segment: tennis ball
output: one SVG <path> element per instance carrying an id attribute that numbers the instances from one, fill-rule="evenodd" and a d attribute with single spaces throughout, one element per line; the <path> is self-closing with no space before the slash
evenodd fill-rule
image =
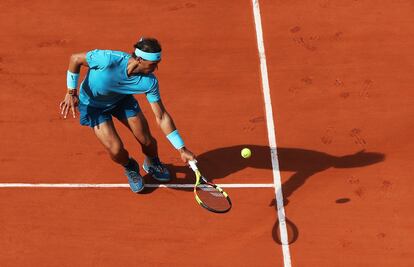
<path id="1" fill-rule="evenodd" d="M 251 156 L 251 150 L 248 148 L 243 148 L 241 151 L 241 156 L 244 158 L 250 158 Z"/>

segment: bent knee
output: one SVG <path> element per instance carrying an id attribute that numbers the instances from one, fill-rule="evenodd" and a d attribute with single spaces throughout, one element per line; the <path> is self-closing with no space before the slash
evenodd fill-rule
<path id="1" fill-rule="evenodd" d="M 124 152 L 124 150 L 125 150 L 123 145 L 122 142 L 113 141 L 111 142 L 107 142 L 105 145 L 106 150 L 113 156 L 116 156 Z"/>
<path id="2" fill-rule="evenodd" d="M 139 138 L 138 137 L 138 141 L 139 141 L 141 145 L 145 146 L 149 146 L 156 142 L 154 138 L 150 135 L 146 135 L 148 136 L 143 136 Z"/>

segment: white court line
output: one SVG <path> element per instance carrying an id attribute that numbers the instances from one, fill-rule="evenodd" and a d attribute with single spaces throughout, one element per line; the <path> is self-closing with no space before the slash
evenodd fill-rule
<path id="1" fill-rule="evenodd" d="M 285 215 L 281 182 L 277 152 L 276 138 L 271 100 L 266 58 L 264 45 L 260 11 L 259 0 L 252 0 L 255 26 L 260 63 L 262 82 L 266 114 L 266 118 L 268 134 L 268 138 L 270 147 L 273 170 L 274 185 L 276 197 L 277 211 L 279 222 L 279 228 L 281 239 L 284 262 L 284 267 L 291 267 L 291 259 L 289 247 Z"/>
<path id="2" fill-rule="evenodd" d="M 70 183 L 0 183 L 0 188 L 129 188 L 129 184 L 104 184 Z M 273 188 L 275 184 L 217 184 L 219 186 L 223 188 Z M 154 188 L 193 188 L 195 184 L 146 184 L 145 187 Z"/>

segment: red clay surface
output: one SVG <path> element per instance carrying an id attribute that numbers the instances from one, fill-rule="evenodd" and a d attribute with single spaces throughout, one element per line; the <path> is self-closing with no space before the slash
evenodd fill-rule
<path id="1" fill-rule="evenodd" d="M 193 199 L 192 192 L 165 189 L 138 196 L 130 193 L 129 189 L 97 190 L 74 190 L 60 189 L 56 190 L 8 189 L 2 191 L 3 200 L 2 216 L 2 232 L 0 258 L 3 266 L 169 266 L 193 266 L 197 264 L 204 266 L 269 266 L 281 261 L 281 251 L 272 236 L 272 229 L 276 219 L 275 209 L 267 204 L 273 196 L 272 190 L 258 190 L 242 189 L 228 190 L 235 203 L 231 212 L 224 215 L 210 213 L 197 206 Z"/>
<path id="2" fill-rule="evenodd" d="M 376 1 L 260 1 L 283 188 L 285 195 L 292 266 L 414 266 L 411 205 L 413 184 L 410 174 L 414 128 L 412 123 L 414 95 L 411 89 L 414 52 L 412 4 L 408 1 L 396 1 L 387 4 Z M 97 48 L 130 51 L 134 42 L 142 35 L 155 36 L 161 41 L 165 55 L 158 73 L 163 101 L 173 117 L 189 148 L 196 153 L 206 174 L 219 183 L 272 183 L 272 177 L 254 24 L 251 1 L 158 1 L 88 2 L 38 1 L 22 4 L 12 1 L 2 1 L 0 60 L 0 129 L 0 183 L 127 183 L 121 169 L 111 162 L 90 129 L 80 126 L 77 119 L 64 120 L 59 117 L 58 104 L 65 92 L 65 74 L 70 54 Z M 0 189 L 1 208 L 0 219 L 0 266 L 131 266 L 283 266 L 282 252 L 277 236 L 273 189 L 229 189 L 235 208 L 225 215 L 211 214 L 197 206 L 190 191 L 173 189 L 147 190 L 146 194 L 134 195 L 127 189 Z M 192 183 L 193 177 L 157 127 L 144 97 L 138 96 L 153 133 L 159 141 L 160 155 L 176 175 L 173 183 Z M 118 128 L 127 148 L 139 161 L 143 159 L 138 146 L 126 129 Z M 253 156 L 248 162 L 239 156 L 240 148 L 252 147 Z"/>

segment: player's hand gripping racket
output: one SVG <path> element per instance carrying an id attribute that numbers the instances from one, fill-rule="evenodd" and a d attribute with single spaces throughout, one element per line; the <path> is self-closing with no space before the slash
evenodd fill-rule
<path id="1" fill-rule="evenodd" d="M 189 161 L 189 165 L 194 172 L 196 177 L 196 181 L 194 187 L 194 192 L 195 198 L 198 204 L 210 211 L 218 213 L 224 213 L 230 210 L 232 206 L 231 200 L 226 192 L 221 188 L 213 183 L 207 181 L 207 180 L 201 173 L 196 164 L 196 160 L 192 161 Z"/>

